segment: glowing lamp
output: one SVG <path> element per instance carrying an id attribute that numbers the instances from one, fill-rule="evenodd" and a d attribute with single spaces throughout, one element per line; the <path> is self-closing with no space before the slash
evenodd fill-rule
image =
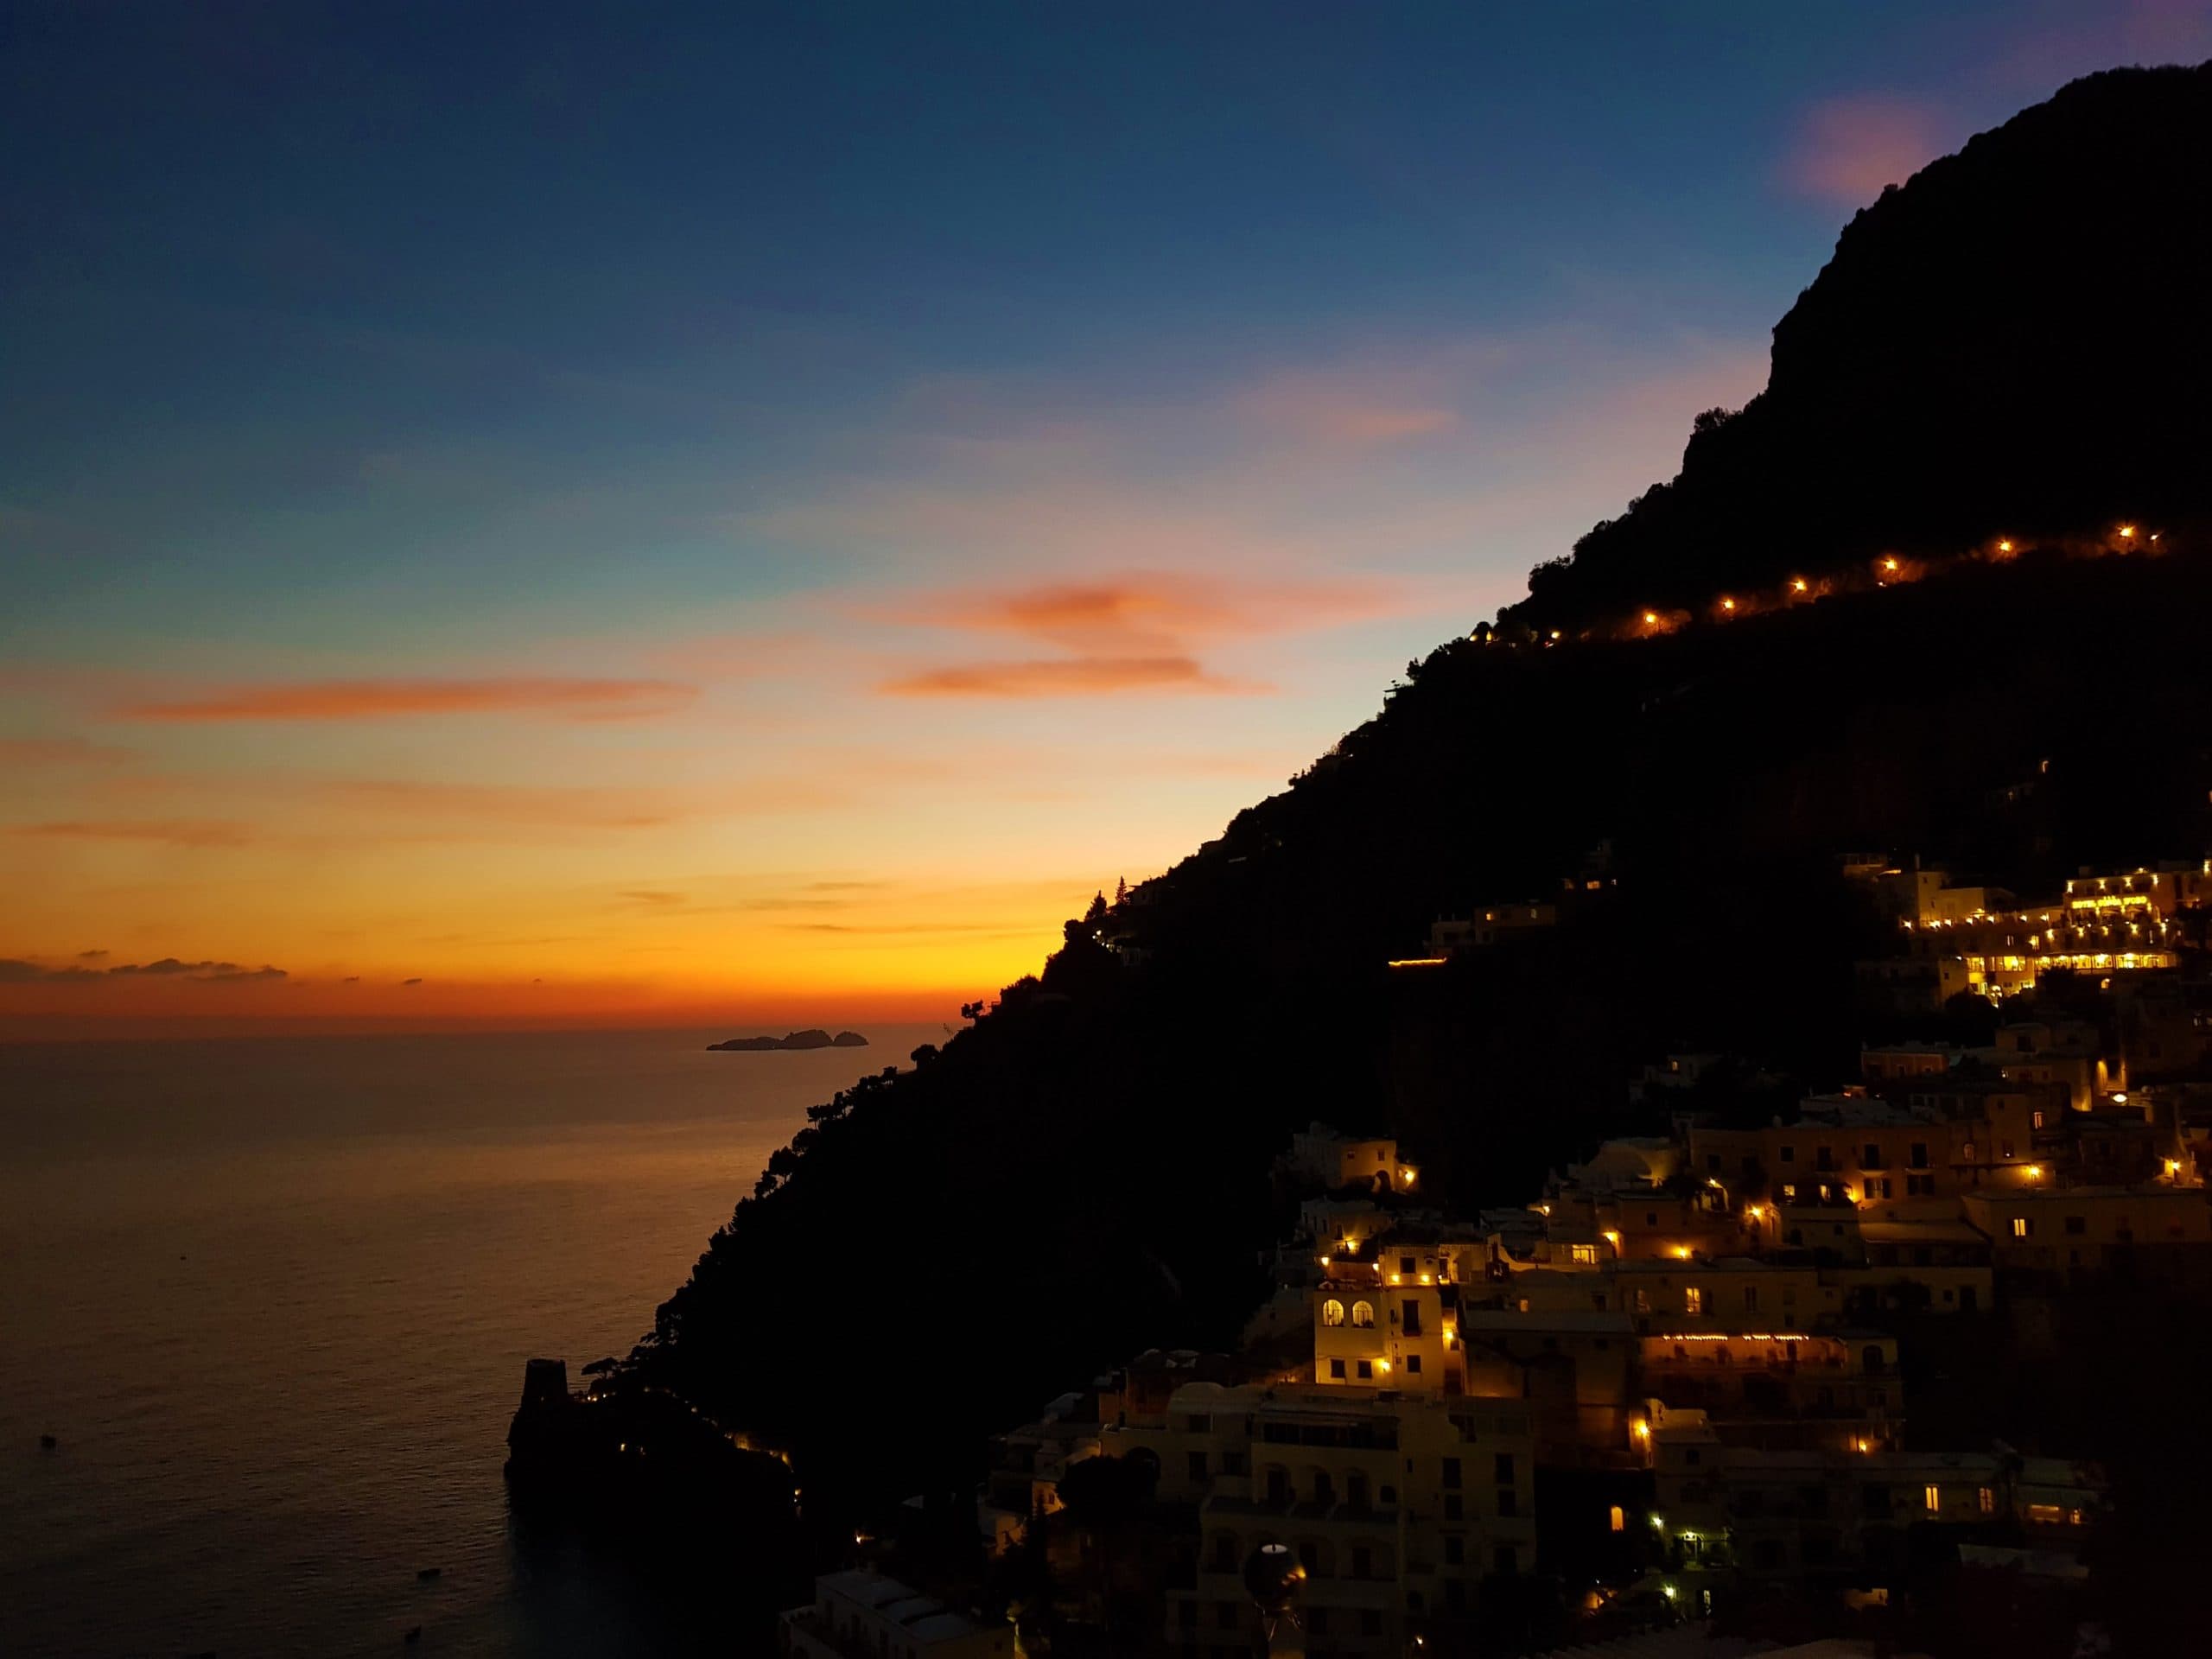
<path id="1" fill-rule="evenodd" d="M 2120 525 L 2118 533 L 2122 539 L 2132 539 L 2136 533 L 2134 525 Z"/>
<path id="2" fill-rule="evenodd" d="M 2039 1179 L 2044 1173 L 2041 1165 L 2031 1165 L 2026 1167 L 2025 1173 L 2030 1179 Z"/>
<path id="3" fill-rule="evenodd" d="M 1882 562 L 1882 567 L 1886 572 L 1895 573 L 1899 568 L 1899 561 L 1894 556 L 1886 556 Z"/>
<path id="4" fill-rule="evenodd" d="M 1801 577 L 1792 579 L 1790 584 L 1791 591 L 1801 594 L 1808 591 L 1808 584 L 1806 579 Z"/>
<path id="5" fill-rule="evenodd" d="M 1376 1368 L 1378 1372 L 1385 1374 L 1389 1373 L 1392 1368 L 1392 1362 L 1386 1358 L 1380 1358 L 1376 1361 Z"/>
<path id="6" fill-rule="evenodd" d="M 1732 598 L 1724 598 L 1721 601 L 1721 607 L 1724 611 L 1732 613 L 1736 608 L 1736 603 Z"/>
<path id="7" fill-rule="evenodd" d="M 2008 539 L 2001 539 L 1997 543 L 1998 550 L 2004 553 L 2010 553 L 2013 548 L 2013 543 Z"/>
<path id="8" fill-rule="evenodd" d="M 1647 626 L 1655 626 L 1659 620 L 1656 612 L 1647 611 L 1643 613 L 1643 621 Z"/>

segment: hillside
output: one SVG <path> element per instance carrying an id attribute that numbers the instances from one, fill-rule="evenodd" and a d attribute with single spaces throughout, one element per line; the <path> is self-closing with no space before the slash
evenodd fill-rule
<path id="1" fill-rule="evenodd" d="M 2202 302 L 2212 258 L 2212 66 L 2109 72 L 2084 79 L 1930 166 L 1854 216 L 1828 264 L 1775 328 L 1769 386 L 1738 412 L 1699 423 L 1678 474 L 1581 538 L 1571 560 L 1539 568 L 1514 618 L 1536 629 L 1602 627 L 1653 607 L 1706 614 L 1718 594 L 1779 593 L 1790 577 L 1859 570 L 1875 552 L 1947 553 L 1999 539 L 2067 537 L 2139 516 L 2177 529 L 2212 520 L 2212 476 L 2201 463 L 2212 436 L 2212 317 Z"/>
<path id="2" fill-rule="evenodd" d="M 981 1436 L 1141 1348 L 1228 1342 L 1264 1286 L 1256 1256 L 1274 1232 L 1267 1160 L 1307 1119 L 1388 1125 L 1424 1152 L 1425 1179 L 1459 1203 L 1509 1200 L 1625 1117 L 1624 1075 L 1669 1044 L 1752 1051 L 1817 1083 L 1834 1080 L 1854 1050 L 1850 971 L 1870 929 L 1834 872 L 1844 849 L 1912 850 L 2031 884 L 2089 861 L 2139 861 L 2212 843 L 2212 681 L 2202 664 L 2212 570 L 2192 526 L 2205 506 L 2202 319 L 2212 200 L 2201 186 L 2212 79 L 2197 69 L 2095 76 L 1937 165 L 1855 220 L 1828 267 L 1777 330 L 1772 386 L 1745 412 L 1694 438 L 1681 476 L 1536 576 L 1516 621 L 1592 633 L 1555 648 L 1460 639 L 1439 650 L 1326 760 L 1132 899 L 1110 927 L 1142 960 L 1119 958 L 1071 922 L 1066 948 L 947 1046 L 818 1109 L 662 1310 L 628 1370 L 796 1452 L 813 1516 L 973 1477 Z M 1611 844 L 1619 895 L 1586 920 L 1421 978 L 1389 974 L 1438 913 L 1551 890 L 1600 842 Z M 1621 604 L 1700 603 L 1717 588 L 1866 561 L 1897 544 L 1931 556 L 1910 584 L 1853 587 L 1759 615 L 1637 639 L 1597 637 Z M 2159 262 L 2123 307 L 2081 250 L 2113 247 L 2113 214 L 2158 226 Z M 2089 559 L 2117 511 L 2164 528 L 2155 550 Z M 2000 524 L 2023 543 L 2015 558 L 1943 563 Z M 2008 259 L 1990 253 L 1989 226 L 2033 221 Z M 1958 410 L 1980 384 L 1990 432 L 1961 433 Z"/>

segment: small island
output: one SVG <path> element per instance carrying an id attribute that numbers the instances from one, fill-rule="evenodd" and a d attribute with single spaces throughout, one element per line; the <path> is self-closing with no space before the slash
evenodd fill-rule
<path id="1" fill-rule="evenodd" d="M 870 1046 L 865 1035 L 849 1030 L 838 1032 L 834 1037 L 819 1027 L 786 1033 L 781 1039 L 767 1036 L 734 1038 L 709 1046 L 709 1052 L 750 1052 L 816 1050 L 824 1048 L 855 1048 Z"/>

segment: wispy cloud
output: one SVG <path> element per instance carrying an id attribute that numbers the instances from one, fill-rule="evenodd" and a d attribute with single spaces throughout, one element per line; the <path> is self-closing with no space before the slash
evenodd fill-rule
<path id="1" fill-rule="evenodd" d="M 251 827 L 234 821 L 193 819 L 61 820 L 16 826 L 13 834 L 36 838 L 91 842 L 143 842 L 188 849 L 233 848 L 245 845 L 255 838 Z"/>
<path id="2" fill-rule="evenodd" d="M 970 664 L 926 670 L 885 681 L 880 690 L 893 696 L 1017 698 L 1083 696 L 1131 692 L 1213 693 L 1259 691 L 1266 687 L 1209 674 L 1196 659 L 1185 657 L 1157 658 L 1089 658 Z"/>
<path id="3" fill-rule="evenodd" d="M 1304 442 L 1365 450 L 1449 432 L 1460 424 L 1459 412 L 1435 395 L 1435 387 L 1367 376 L 1291 372 L 1268 377 L 1236 397 L 1230 404 L 1236 413 L 1267 434 Z"/>
<path id="4" fill-rule="evenodd" d="M 539 677 L 466 679 L 352 679 L 236 684 L 207 688 L 194 695 L 124 703 L 109 710 L 117 718 L 149 721 L 340 721 L 426 715 L 517 713 L 583 721 L 640 719 L 676 712 L 696 699 L 696 687 L 669 680 Z"/>
<path id="5" fill-rule="evenodd" d="M 1058 658 L 969 662 L 919 670 L 892 677 L 880 688 L 892 695 L 1019 698 L 1092 696 L 1128 692 L 1212 693 L 1261 691 L 1265 684 L 1208 670 L 1197 653 L 1205 645 L 1232 639 L 1335 625 L 1387 608 L 1389 589 L 1376 582 L 1237 582 L 1141 572 L 1094 581 L 953 594 L 912 601 L 902 613 L 922 622 L 957 632 L 1013 637 L 1054 647 L 1068 654 Z"/>
<path id="6" fill-rule="evenodd" d="M 25 769 L 117 766 L 135 759 L 135 752 L 123 747 L 100 744 L 79 737 L 0 739 L 0 766 Z"/>
<path id="7" fill-rule="evenodd" d="M 656 828 L 712 810 L 707 800 L 666 789 L 600 786 L 543 786 L 392 779 L 336 781 L 320 786 L 316 797 L 345 807 L 416 822 L 459 821 L 511 826 L 540 826 L 626 830 Z"/>

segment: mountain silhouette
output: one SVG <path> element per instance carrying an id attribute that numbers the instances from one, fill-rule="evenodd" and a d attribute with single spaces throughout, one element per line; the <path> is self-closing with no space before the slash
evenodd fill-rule
<path id="1" fill-rule="evenodd" d="M 1680 474 L 1580 539 L 1570 559 L 1538 568 L 1514 619 L 1536 629 L 1597 627 L 1652 607 L 1701 609 L 1724 592 L 1779 591 L 1792 577 L 1853 569 L 1880 552 L 1948 553 L 1977 543 L 2069 537 L 2139 517 L 2177 528 L 2212 519 L 2212 63 L 2194 67 L 2115 70 L 2084 78 L 1885 192 L 1844 229 L 1832 259 L 1774 329 L 1769 385 L 1738 412 L 1713 411 L 1690 436 Z"/>

